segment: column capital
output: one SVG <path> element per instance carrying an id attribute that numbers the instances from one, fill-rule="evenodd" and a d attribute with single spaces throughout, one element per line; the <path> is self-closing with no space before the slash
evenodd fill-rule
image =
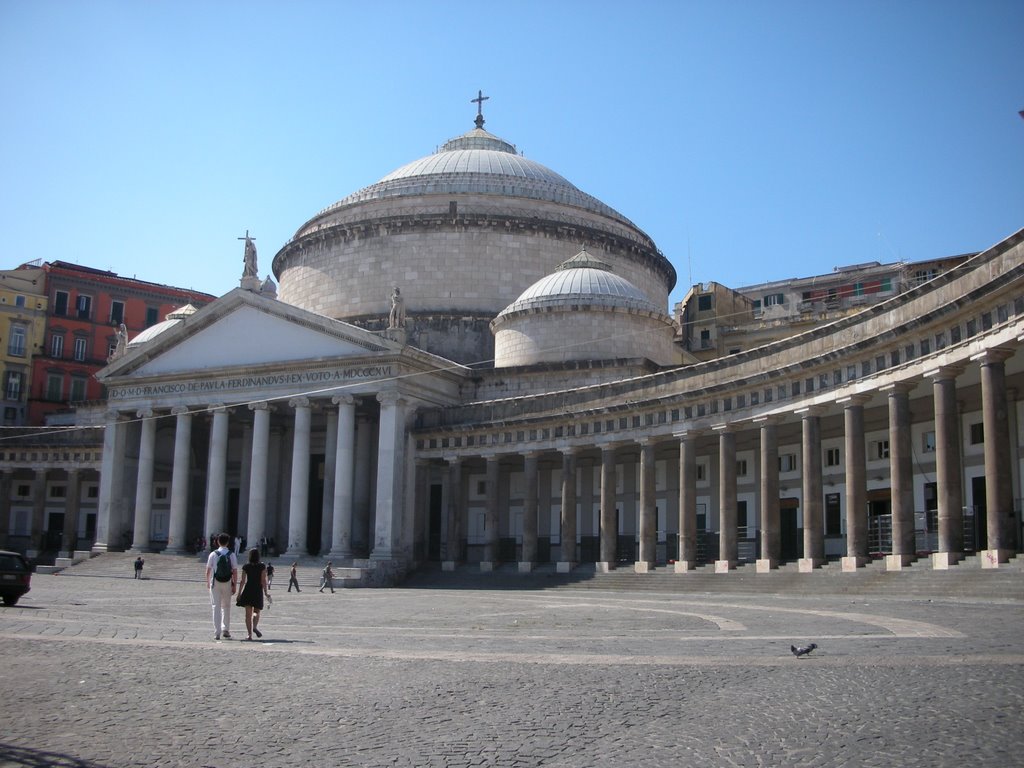
<path id="1" fill-rule="evenodd" d="M 249 410 L 254 411 L 260 410 L 267 411 L 273 411 L 273 406 L 267 401 L 261 401 L 257 402 L 249 403 L 248 406 Z"/>
<path id="2" fill-rule="evenodd" d="M 395 406 L 405 402 L 401 392 L 394 390 L 386 390 L 378 393 L 376 396 L 378 402 L 385 406 Z"/>
<path id="3" fill-rule="evenodd" d="M 916 387 L 916 382 L 910 381 L 899 381 L 879 387 L 879 390 L 884 393 L 889 397 L 901 394 L 908 394 Z"/>
<path id="4" fill-rule="evenodd" d="M 186 406 L 173 406 L 170 412 L 172 416 L 190 415 L 191 413 L 190 409 Z"/>
<path id="5" fill-rule="evenodd" d="M 687 439 L 697 439 L 705 433 L 705 429 L 693 428 L 688 428 L 680 431 L 673 432 L 673 437 L 680 441 Z"/>
<path id="6" fill-rule="evenodd" d="M 565 445 L 557 448 L 558 452 L 565 456 L 569 457 L 573 457 L 579 454 L 581 450 L 580 446 L 570 445 Z"/>
<path id="7" fill-rule="evenodd" d="M 519 454 L 525 459 L 538 459 L 542 452 L 542 451 L 534 449 L 530 449 L 532 450 L 520 451 Z"/>
<path id="8" fill-rule="evenodd" d="M 115 423 L 123 420 L 126 418 L 125 414 L 118 410 L 114 409 L 110 409 L 105 412 L 104 417 L 105 421 Z"/>
<path id="9" fill-rule="evenodd" d="M 993 364 L 1003 362 L 1013 355 L 1015 350 L 1007 347 L 994 347 L 977 354 L 971 356 L 969 360 L 985 365 Z"/>
<path id="10" fill-rule="evenodd" d="M 141 419 L 148 419 L 154 417 L 154 409 L 147 407 L 145 408 L 141 408 L 136 412 L 136 416 Z"/>
<path id="11" fill-rule="evenodd" d="M 845 408 L 856 406 L 863 406 L 873 398 L 869 393 L 858 393 L 837 399 L 836 403 L 843 406 Z"/>
<path id="12" fill-rule="evenodd" d="M 355 397 L 349 394 L 343 394 L 339 395 L 331 396 L 331 403 L 339 406 L 343 405 L 350 406 L 355 404 Z"/>
<path id="13" fill-rule="evenodd" d="M 207 412 L 213 415 L 229 413 L 231 409 L 223 403 L 209 403 L 206 408 Z"/>
<path id="14" fill-rule="evenodd" d="M 311 400 L 307 397 L 301 396 L 293 398 L 288 401 L 289 406 L 297 409 L 302 408 L 311 408 Z"/>
<path id="15" fill-rule="evenodd" d="M 712 432 L 716 434 L 721 434 L 735 432 L 736 430 L 736 424 L 730 422 L 713 425 L 711 428 Z"/>
<path id="16" fill-rule="evenodd" d="M 794 413 L 798 415 L 803 419 L 810 417 L 822 416 L 826 412 L 826 408 L 820 405 L 812 405 L 807 407 L 795 410 Z"/>
<path id="17" fill-rule="evenodd" d="M 451 454 L 442 456 L 442 460 L 446 463 L 450 465 L 460 465 L 465 460 L 461 455 L 457 454 Z"/>
<path id="18" fill-rule="evenodd" d="M 960 365 L 947 365 L 928 371 L 924 374 L 925 378 L 933 379 L 933 382 L 937 381 L 952 380 L 964 372 L 964 367 Z"/>

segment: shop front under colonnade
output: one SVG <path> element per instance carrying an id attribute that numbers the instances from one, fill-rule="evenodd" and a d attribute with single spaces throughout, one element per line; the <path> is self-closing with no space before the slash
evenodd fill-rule
<path id="1" fill-rule="evenodd" d="M 510 562 L 525 572 L 547 562 L 563 572 L 589 562 L 604 570 L 626 565 L 640 572 L 668 562 L 682 574 L 705 562 L 724 573 L 747 561 L 763 572 L 790 560 L 809 571 L 836 557 L 850 571 L 876 556 L 898 570 L 927 552 L 935 568 L 949 568 L 970 551 L 981 552 L 983 565 L 996 568 L 1020 548 L 1020 497 L 1024 314 L 1024 233 L 1020 232 L 944 274 L 885 302 L 803 334 L 720 359 L 571 388 L 544 384 L 565 379 L 556 366 L 473 370 L 407 345 L 401 331 L 372 332 L 239 289 L 134 348 L 100 374 L 109 393 L 101 472 L 96 550 L 115 548 L 129 532 L 132 549 L 184 552 L 223 529 L 246 537 L 250 546 L 267 536 L 285 558 L 315 554 L 393 574 L 430 559 L 450 569 L 468 561 L 488 570 Z"/>

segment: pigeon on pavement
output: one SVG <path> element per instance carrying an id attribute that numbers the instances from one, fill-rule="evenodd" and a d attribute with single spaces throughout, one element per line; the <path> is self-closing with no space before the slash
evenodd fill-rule
<path id="1" fill-rule="evenodd" d="M 808 655 L 818 647 L 814 642 L 807 645 L 798 647 L 791 645 L 791 653 L 798 658 Z"/>

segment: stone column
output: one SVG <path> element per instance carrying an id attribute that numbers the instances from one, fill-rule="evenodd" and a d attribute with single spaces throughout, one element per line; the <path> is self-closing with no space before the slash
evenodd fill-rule
<path id="1" fill-rule="evenodd" d="M 654 443 L 648 438 L 640 439 L 640 482 L 639 554 L 633 570 L 637 573 L 648 573 L 654 566 L 656 561 L 657 527 Z"/>
<path id="2" fill-rule="evenodd" d="M 932 554 L 932 568 L 938 570 L 946 570 L 961 560 L 963 555 L 963 493 L 962 489 L 958 413 L 956 398 L 956 377 L 963 369 L 948 367 L 927 374 L 932 380 L 935 427 L 936 474 L 938 531 L 938 551 Z"/>
<path id="3" fill-rule="evenodd" d="M 573 569 L 578 561 L 577 548 L 576 479 L 575 448 L 566 448 L 561 450 L 563 459 L 562 468 L 560 551 L 560 558 L 556 565 L 556 571 L 560 573 L 568 573 Z"/>
<path id="4" fill-rule="evenodd" d="M 325 413 L 326 425 L 323 488 L 321 504 L 321 539 L 320 550 L 321 554 L 329 552 L 333 545 L 334 502 L 336 479 L 337 445 L 338 423 L 338 411 L 333 408 L 326 408 Z"/>
<path id="5" fill-rule="evenodd" d="M 240 534 L 245 531 L 246 549 L 259 546 L 258 537 L 255 541 L 247 534 L 251 527 L 249 518 L 250 506 L 249 496 L 252 480 L 252 458 L 253 424 L 245 420 L 242 424 L 242 434 L 240 463 L 237 516 L 237 530 Z"/>
<path id="6" fill-rule="evenodd" d="M 447 519 L 444 560 L 442 562 L 442 571 L 454 571 L 458 564 L 463 558 L 462 547 L 463 527 L 462 523 L 464 502 L 462 478 L 462 462 L 460 457 L 452 456 L 445 459 L 449 466 L 447 497 Z"/>
<path id="7" fill-rule="evenodd" d="M 68 469 L 67 474 L 67 487 L 65 501 L 65 510 L 63 536 L 63 546 L 67 553 L 67 557 L 73 557 L 76 548 L 80 507 L 80 486 L 78 469 Z"/>
<path id="8" fill-rule="evenodd" d="M 845 487 L 846 503 L 846 556 L 842 558 L 841 567 L 844 572 L 853 572 L 868 562 L 868 518 L 864 410 L 864 405 L 871 397 L 864 395 L 855 395 L 840 401 L 844 408 Z"/>
<path id="9" fill-rule="evenodd" d="M 615 471 L 615 445 L 605 443 L 601 448 L 600 501 L 599 537 L 600 559 L 596 567 L 599 572 L 607 572 L 616 568 L 617 556 L 617 538 L 618 534 L 616 516 Z"/>
<path id="10" fill-rule="evenodd" d="M 270 434 L 270 419 L 272 410 L 268 402 L 256 402 L 248 405 L 253 414 L 252 439 L 248 495 L 248 524 L 246 536 L 249 546 L 259 546 L 260 539 L 268 535 L 266 521 L 267 507 Z"/>
<path id="11" fill-rule="evenodd" d="M 226 471 L 228 440 L 228 423 L 229 413 L 227 408 L 221 405 L 211 407 L 212 419 L 210 439 L 205 516 L 205 529 L 204 538 L 208 546 L 210 537 L 225 533 L 226 521 L 225 503 L 226 487 Z"/>
<path id="12" fill-rule="evenodd" d="M 151 409 L 138 410 L 137 415 L 141 420 L 141 430 L 136 490 L 133 540 L 130 552 L 147 552 L 150 548 L 155 451 L 156 417 Z"/>
<path id="13" fill-rule="evenodd" d="M 760 557 L 756 563 L 756 573 L 765 573 L 777 568 L 781 555 L 779 486 L 777 424 L 769 417 L 760 420 Z"/>
<path id="14" fill-rule="evenodd" d="M 46 548 L 46 481 L 47 469 L 38 467 L 34 472 L 32 487 L 32 515 L 30 529 L 30 536 L 31 546 L 35 547 L 31 554 L 25 553 L 30 557 L 36 556 Z"/>
<path id="15" fill-rule="evenodd" d="M 309 399 L 304 397 L 289 399 L 289 406 L 294 408 L 294 421 L 289 508 L 288 541 L 285 557 L 295 558 L 307 555 L 310 448 L 311 406 Z"/>
<path id="16" fill-rule="evenodd" d="M 971 358 L 981 364 L 985 477 L 987 548 L 980 553 L 982 568 L 996 568 L 1008 561 L 1013 552 L 1013 536 L 1011 525 L 1013 512 L 1012 477 L 1009 419 L 1005 374 L 1005 360 L 1012 354 L 1012 350 L 997 348 Z"/>
<path id="17" fill-rule="evenodd" d="M 727 572 L 735 568 L 738 558 L 737 535 L 737 503 L 735 434 L 729 426 L 717 428 L 719 436 L 719 557 L 715 564 L 715 573 Z"/>
<path id="18" fill-rule="evenodd" d="M 338 406 L 335 442 L 334 478 L 333 489 L 334 495 L 332 509 L 333 514 L 331 556 L 338 559 L 349 559 L 353 556 L 351 536 L 352 532 L 354 488 L 355 432 L 355 398 L 349 395 L 340 395 L 332 398 L 332 403 Z"/>
<path id="19" fill-rule="evenodd" d="M 802 473 L 803 533 L 803 556 L 798 562 L 798 571 L 803 572 L 810 572 L 824 563 L 824 531 L 822 485 L 822 467 L 819 411 L 814 407 L 798 411 L 802 418 Z"/>
<path id="20" fill-rule="evenodd" d="M 481 571 L 492 571 L 497 567 L 499 542 L 498 527 L 499 519 L 498 498 L 499 468 L 499 458 L 495 455 L 489 455 L 485 457 L 486 465 L 485 474 L 486 492 L 484 526 L 485 530 L 485 537 L 482 560 L 480 564 Z"/>
<path id="21" fill-rule="evenodd" d="M 377 488 L 374 541 L 371 558 L 378 561 L 395 559 L 395 536 L 397 529 L 394 521 L 402 519 L 403 503 L 403 489 L 402 485 L 405 447 L 405 412 L 406 402 L 396 390 L 378 393 L 377 398 L 381 405 L 378 452 Z"/>
<path id="22" fill-rule="evenodd" d="M 0 548 L 7 548 L 8 544 L 8 533 L 10 525 L 11 515 L 11 489 L 13 473 L 10 469 L 0 470 Z"/>
<path id="23" fill-rule="evenodd" d="M 168 531 L 168 543 L 164 553 L 171 554 L 183 554 L 189 551 L 188 543 L 185 539 L 186 533 L 187 512 L 190 483 L 190 468 L 192 415 L 188 408 L 180 406 L 172 409 L 171 413 L 176 417 L 176 421 Z"/>
<path id="24" fill-rule="evenodd" d="M 692 432 L 678 433 L 679 445 L 679 549 L 674 572 L 681 573 L 694 569 L 697 564 L 698 538 L 697 523 L 697 495 L 696 490 L 697 474 L 696 451 L 696 434 Z"/>
<path id="25" fill-rule="evenodd" d="M 101 464 L 97 519 L 96 524 L 96 537 L 92 550 L 99 553 L 110 551 L 111 537 L 121 535 L 119 530 L 112 531 L 112 526 L 119 526 L 120 522 L 119 515 L 123 485 L 124 456 L 123 452 L 125 427 L 116 411 L 111 410 L 106 413 L 102 459 Z"/>
<path id="26" fill-rule="evenodd" d="M 537 559 L 538 537 L 538 452 L 526 452 L 524 458 L 525 494 L 523 510 L 522 539 L 522 548 L 521 559 L 519 563 L 519 572 L 524 573 L 532 571 Z"/>
<path id="27" fill-rule="evenodd" d="M 916 555 L 913 496 L 913 467 L 911 427 L 911 417 L 909 403 L 909 392 L 913 385 L 906 383 L 897 383 L 884 388 L 888 395 L 891 504 L 892 530 L 892 553 L 886 556 L 886 570 L 898 570 L 910 564 Z"/>
<path id="28" fill-rule="evenodd" d="M 374 475 L 373 470 L 373 459 L 374 425 L 369 417 L 356 417 L 355 444 L 353 491 L 353 517 L 351 535 L 353 552 L 364 552 L 368 554 L 372 543 L 370 527 Z"/>

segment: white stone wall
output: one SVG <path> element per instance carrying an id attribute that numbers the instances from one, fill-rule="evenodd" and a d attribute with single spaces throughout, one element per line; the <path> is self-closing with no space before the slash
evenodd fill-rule
<path id="1" fill-rule="evenodd" d="M 647 314 L 608 310 L 578 311 L 569 308 L 550 312 L 528 313 L 510 317 L 495 331 L 495 367 L 529 365 L 542 362 L 557 362 L 622 358 L 647 358 L 660 365 L 680 364 L 680 354 L 672 342 L 673 330 L 669 323 Z"/>

